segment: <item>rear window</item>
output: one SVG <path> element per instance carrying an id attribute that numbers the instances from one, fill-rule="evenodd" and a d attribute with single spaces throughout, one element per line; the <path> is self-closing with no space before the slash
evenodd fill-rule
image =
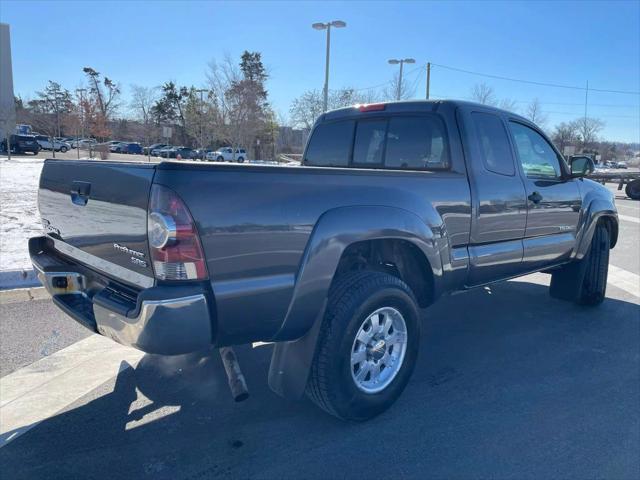
<path id="1" fill-rule="evenodd" d="M 375 120 L 358 121 L 356 129 L 356 134 L 353 152 L 353 164 L 364 165 L 382 165 L 384 153 L 385 139 L 387 124 L 387 119 Z"/>
<path id="2" fill-rule="evenodd" d="M 440 169 L 447 168 L 449 163 L 446 136 L 442 122 L 434 116 L 403 117 L 399 116 L 390 118 L 389 124 L 385 162 L 385 167 L 397 169 Z"/>
<path id="3" fill-rule="evenodd" d="M 484 165 L 487 170 L 499 174 L 512 176 L 516 173 L 507 134 L 501 119 L 497 116 L 489 113 L 473 112 L 472 116 L 475 126 L 480 149 Z"/>
<path id="4" fill-rule="evenodd" d="M 317 126 L 308 145 L 305 157 L 305 164 L 319 166 L 347 166 L 396 169 L 431 170 L 446 169 L 449 165 L 449 151 L 445 127 L 440 118 L 434 115 L 395 115 L 390 117 L 363 118 L 356 121 L 341 121 L 323 124 Z"/>
<path id="5" fill-rule="evenodd" d="M 314 130 L 313 135 L 309 143 L 305 156 L 305 163 L 310 165 L 321 166 L 348 166 L 355 122 L 353 121 L 338 121 L 340 122 L 325 123 L 318 125 Z"/>

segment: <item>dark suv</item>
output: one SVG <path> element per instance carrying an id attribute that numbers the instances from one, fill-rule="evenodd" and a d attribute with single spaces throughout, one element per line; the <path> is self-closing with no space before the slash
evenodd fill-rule
<path id="1" fill-rule="evenodd" d="M 10 136 L 11 153 L 25 153 L 29 152 L 35 154 L 39 152 L 41 148 L 35 136 L 31 135 L 14 134 Z M 7 152 L 7 147 L 6 140 L 3 140 L 0 146 L 1 150 Z"/>

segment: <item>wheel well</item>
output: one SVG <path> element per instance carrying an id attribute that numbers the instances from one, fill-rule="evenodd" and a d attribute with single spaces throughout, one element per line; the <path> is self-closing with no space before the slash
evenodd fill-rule
<path id="1" fill-rule="evenodd" d="M 610 237 L 610 249 L 614 248 L 617 242 L 618 236 L 618 225 L 616 221 L 612 217 L 604 216 L 598 222 L 603 224 L 607 229 L 609 233 Z"/>
<path id="2" fill-rule="evenodd" d="M 376 239 L 353 243 L 344 250 L 337 267 L 332 282 L 347 272 L 366 269 L 385 272 L 393 275 L 404 281 L 411 289 L 415 295 L 420 306 L 424 308 L 430 305 L 433 300 L 433 275 L 431 267 L 424 253 L 415 245 L 405 240 L 399 239 Z"/>

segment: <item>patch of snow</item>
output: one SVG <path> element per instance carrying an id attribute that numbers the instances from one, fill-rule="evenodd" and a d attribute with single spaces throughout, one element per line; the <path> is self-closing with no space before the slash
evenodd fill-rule
<path id="1" fill-rule="evenodd" d="M 43 159 L 39 159 L 20 157 L 13 157 L 10 162 L 6 157 L 0 157 L 0 271 L 20 269 L 31 269 L 31 265 L 28 252 L 28 238 L 42 234 L 42 227 L 39 216 L 37 204 L 37 197 L 39 178 L 43 164 Z"/>

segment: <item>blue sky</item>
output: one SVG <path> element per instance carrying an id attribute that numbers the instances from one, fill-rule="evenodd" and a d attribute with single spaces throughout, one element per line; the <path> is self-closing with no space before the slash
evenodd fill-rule
<path id="1" fill-rule="evenodd" d="M 364 88 L 389 81 L 397 68 L 385 63 L 389 57 L 414 57 L 421 66 L 429 61 L 466 70 L 520 79 L 579 86 L 611 90 L 640 91 L 640 1 L 612 2 L 354 2 L 178 2 L 166 1 L 116 2 L 44 2 L 0 0 L 0 20 L 11 25 L 15 93 L 29 99 L 51 79 L 72 90 L 83 84 L 83 66 L 91 66 L 122 84 L 125 100 L 131 84 L 154 86 L 171 79 L 181 84 L 203 86 L 208 62 L 228 54 L 238 58 L 244 49 L 260 51 L 271 76 L 267 86 L 275 110 L 287 115 L 291 100 L 307 89 L 323 88 L 325 33 L 313 30 L 310 23 L 338 19 L 346 21 L 348 27 L 332 33 L 331 89 L 346 86 Z M 549 116 L 548 126 L 584 115 L 584 90 L 572 90 L 492 79 L 434 67 L 432 71 L 432 96 L 467 98 L 473 85 L 482 81 L 493 87 L 498 97 L 514 98 L 522 109 L 536 96 Z M 603 134 L 610 140 L 640 141 L 640 96 L 590 91 L 589 114 L 607 122 Z M 408 66 L 408 79 L 416 85 L 415 96 L 421 98 L 425 88 L 424 69 Z"/>

